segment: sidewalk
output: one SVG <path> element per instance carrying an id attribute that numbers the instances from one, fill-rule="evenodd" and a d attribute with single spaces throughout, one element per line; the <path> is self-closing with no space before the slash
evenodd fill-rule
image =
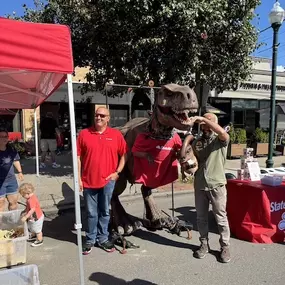
<path id="1" fill-rule="evenodd" d="M 35 156 L 28 159 L 22 159 L 21 162 L 25 179 L 24 182 L 29 182 L 34 184 L 36 188 L 37 194 L 43 209 L 46 211 L 55 211 L 66 208 L 71 207 L 74 203 L 73 179 L 72 162 L 72 157 L 70 153 L 66 153 L 57 157 L 57 161 L 61 166 L 59 169 L 54 169 L 50 166 L 43 170 L 40 170 L 40 176 L 36 177 L 35 162 Z M 140 185 L 138 184 L 132 186 L 129 184 L 124 192 L 121 196 L 121 200 L 130 200 L 138 198 L 141 198 Z M 183 183 L 178 181 L 174 183 L 174 190 L 176 194 L 181 193 L 185 193 L 193 190 L 193 185 L 190 183 Z M 226 171 L 236 175 L 236 171 L 240 166 L 240 159 L 236 159 L 232 160 L 227 160 L 226 165 Z M 155 195 L 171 195 L 171 185 L 166 185 L 155 191 Z M 285 156 L 274 157 L 274 166 L 276 167 L 280 166 L 285 160 Z M 266 157 L 258 158 L 258 161 L 261 167 L 265 167 Z M 81 202 L 83 199 L 82 194 L 81 196 Z"/>

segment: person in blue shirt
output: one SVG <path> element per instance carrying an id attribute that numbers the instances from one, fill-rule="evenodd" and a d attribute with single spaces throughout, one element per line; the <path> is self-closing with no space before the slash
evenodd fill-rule
<path id="1" fill-rule="evenodd" d="M 14 166 L 18 173 L 18 179 L 23 180 L 24 178 L 22 173 L 22 169 L 19 161 L 20 159 L 19 155 L 15 149 L 11 147 L 8 143 L 8 132 L 4 129 L 0 129 L 0 212 L 3 212 L 5 209 L 5 202 L 7 197 L 8 203 L 8 210 L 16 210 L 18 206 L 18 184 L 14 170 Z"/>

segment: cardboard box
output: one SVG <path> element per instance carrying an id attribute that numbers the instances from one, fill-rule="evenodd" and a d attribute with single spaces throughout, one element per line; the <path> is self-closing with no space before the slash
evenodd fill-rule
<path id="1" fill-rule="evenodd" d="M 244 169 L 238 169 L 237 172 L 237 179 L 240 180 L 244 180 Z"/>
<path id="2" fill-rule="evenodd" d="M 255 162 L 255 159 L 253 157 L 247 158 L 242 157 L 241 159 L 241 163 L 240 168 L 242 169 L 246 169 L 248 168 L 247 163 L 254 162 Z"/>

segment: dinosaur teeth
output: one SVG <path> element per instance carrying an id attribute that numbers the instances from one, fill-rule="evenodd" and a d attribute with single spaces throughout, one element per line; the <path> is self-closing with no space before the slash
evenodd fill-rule
<path id="1" fill-rule="evenodd" d="M 186 109 L 182 110 L 172 110 L 174 113 L 179 114 L 184 114 L 182 113 L 188 114 L 189 112 L 189 110 L 184 110 Z"/>
<path id="2" fill-rule="evenodd" d="M 184 110 L 179 110 L 181 111 L 175 110 L 172 111 L 177 114 L 181 114 L 185 112 Z"/>
<path id="3" fill-rule="evenodd" d="M 188 118 L 185 120 L 184 120 L 176 115 L 177 114 L 174 114 L 174 118 L 183 124 L 188 124 L 192 121 L 190 120 L 192 119 Z"/>

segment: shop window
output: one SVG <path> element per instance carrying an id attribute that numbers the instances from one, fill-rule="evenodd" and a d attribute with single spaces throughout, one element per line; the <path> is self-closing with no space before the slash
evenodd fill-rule
<path id="1" fill-rule="evenodd" d="M 234 127 L 240 128 L 238 127 L 244 127 L 244 110 L 234 110 L 233 113 L 233 121 Z"/>
<path id="2" fill-rule="evenodd" d="M 259 108 L 262 109 L 269 108 L 270 106 L 270 101 L 268 100 L 260 100 L 259 103 Z"/>
<path id="3" fill-rule="evenodd" d="M 255 110 L 246 110 L 245 113 L 245 126 L 244 126 L 248 134 L 249 133 L 253 133 L 255 129 L 256 123 L 256 114 Z"/>
<path id="4" fill-rule="evenodd" d="M 144 118 L 149 118 L 149 115 L 147 110 L 135 110 L 133 114 L 133 118 L 141 117 Z"/>
<path id="5" fill-rule="evenodd" d="M 110 109 L 110 125 L 111 127 L 115 127 L 122 126 L 127 123 L 128 119 L 128 110 L 116 109 Z"/>
<path id="6" fill-rule="evenodd" d="M 233 99 L 232 102 L 232 108 L 235 109 L 257 109 L 259 108 L 258 104 L 258 100 L 251 100 L 237 99 Z"/>

